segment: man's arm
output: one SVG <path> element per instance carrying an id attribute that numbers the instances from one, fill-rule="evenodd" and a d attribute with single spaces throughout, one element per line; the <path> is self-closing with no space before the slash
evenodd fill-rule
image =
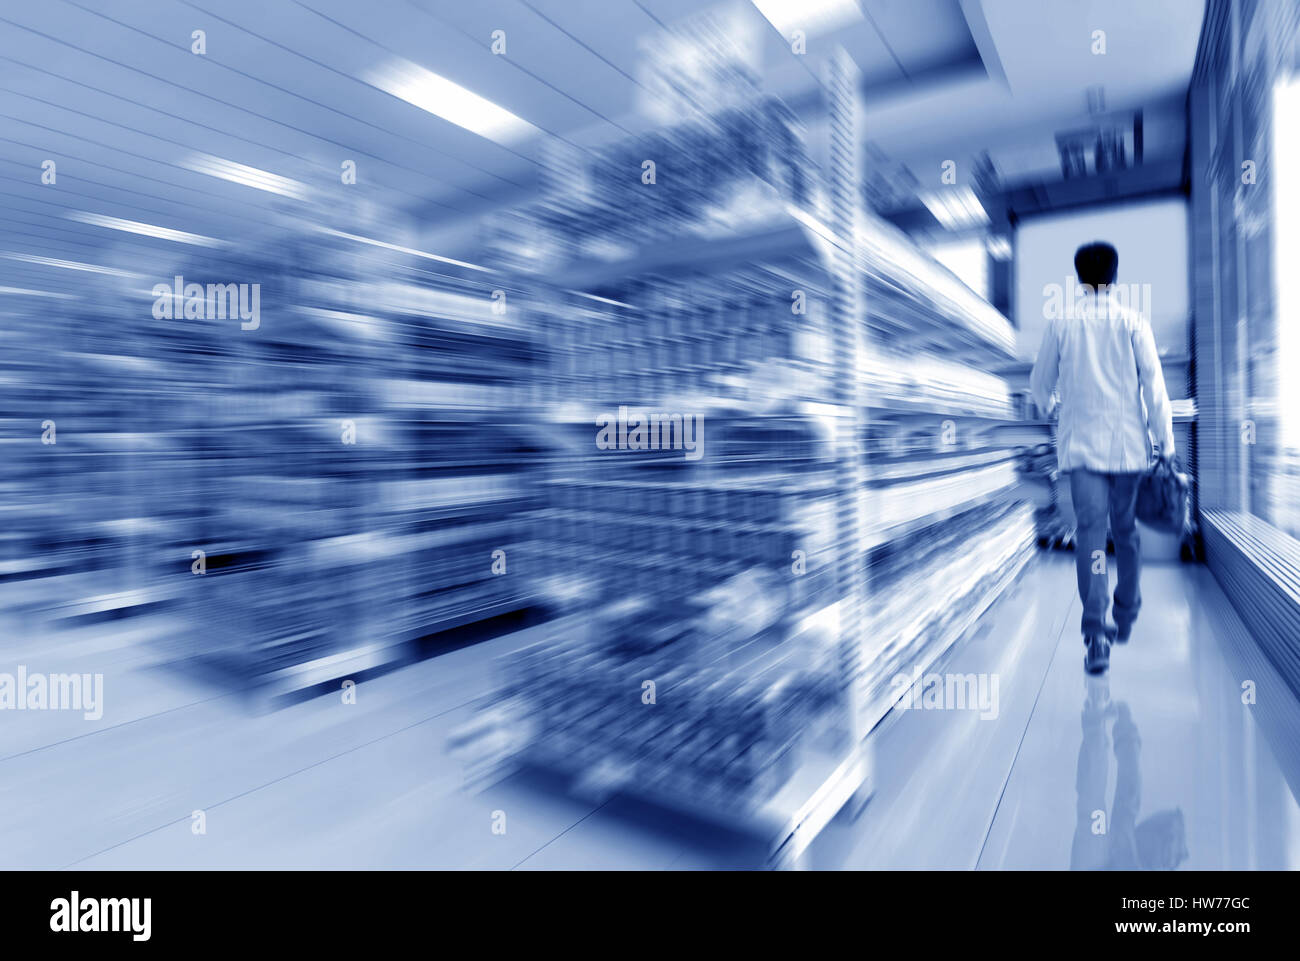
<path id="1" fill-rule="evenodd" d="M 1148 429 L 1157 444 L 1162 458 L 1173 458 L 1175 450 L 1171 407 L 1167 393 L 1161 365 L 1150 324 L 1143 321 L 1133 333 L 1133 344 L 1140 380 L 1142 395 L 1146 405 Z"/>
<path id="2" fill-rule="evenodd" d="M 1049 320 L 1030 378 L 1030 388 L 1035 403 L 1042 416 L 1049 418 L 1055 405 L 1053 394 L 1059 375 L 1059 346 L 1055 323 Z"/>

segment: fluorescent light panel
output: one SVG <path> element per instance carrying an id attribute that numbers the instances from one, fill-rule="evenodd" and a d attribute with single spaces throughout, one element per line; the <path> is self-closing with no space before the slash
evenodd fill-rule
<path id="1" fill-rule="evenodd" d="M 44 297 L 56 299 L 78 299 L 75 295 L 25 288 L 21 288 L 5 286 L 0 286 L 0 294 L 13 295 Z"/>
<path id="2" fill-rule="evenodd" d="M 351 240 L 355 242 L 403 253 L 422 258 L 484 272 L 490 272 L 489 268 L 458 260 L 383 241 L 325 227 L 316 227 L 320 232 L 330 236 Z"/>
<path id="3" fill-rule="evenodd" d="M 538 131 L 533 125 L 495 103 L 440 75 L 405 60 L 395 60 L 365 76 L 366 82 L 417 107 L 481 136 L 499 143 L 514 141 Z"/>
<path id="4" fill-rule="evenodd" d="M 623 307 L 633 310 L 638 310 L 635 306 L 619 301 L 575 290 L 569 290 L 568 292 L 587 299 L 615 306 Z"/>
<path id="5" fill-rule="evenodd" d="M 939 190 L 922 193 L 920 199 L 945 229 L 952 230 L 989 223 L 990 219 L 971 188 L 967 186 L 950 186 Z"/>
<path id="6" fill-rule="evenodd" d="M 990 236 L 986 242 L 987 249 L 989 254 L 993 259 L 1001 261 L 1011 260 L 1013 253 L 1012 246 L 1009 238 L 1004 236 Z"/>
<path id="7" fill-rule="evenodd" d="M 80 211 L 74 211 L 66 215 L 68 219 L 92 225 L 191 245 L 213 247 L 227 246 L 226 242 L 210 237 L 128 220 Z"/>
<path id="8" fill-rule="evenodd" d="M 751 0 L 758 10 L 787 41 L 795 30 L 802 30 L 807 37 L 844 27 L 863 19 L 857 0 Z"/>
<path id="9" fill-rule="evenodd" d="M 34 255 L 11 252 L 5 252 L 0 255 L 6 259 L 38 265 L 71 270 L 89 272 L 122 277 L 142 276 L 129 271 L 95 265 Z"/>
<path id="10" fill-rule="evenodd" d="M 191 170 L 231 182 L 297 199 L 304 199 L 307 195 L 307 187 L 300 182 L 232 161 L 206 154 L 196 153 L 182 161 L 181 165 Z"/>

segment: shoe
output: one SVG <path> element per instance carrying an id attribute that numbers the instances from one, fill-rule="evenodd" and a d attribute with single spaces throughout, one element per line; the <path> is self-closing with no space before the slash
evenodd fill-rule
<path id="1" fill-rule="evenodd" d="M 1117 639 L 1119 633 L 1119 629 L 1114 621 L 1106 617 L 1101 628 L 1101 633 L 1108 639 L 1113 642 Z M 1084 642 L 1086 645 L 1089 634 L 1097 630 L 1087 623 L 1081 623 L 1081 630 L 1083 634 Z"/>
<path id="2" fill-rule="evenodd" d="M 1118 644 L 1126 644 L 1130 639 L 1133 625 L 1129 624 L 1123 626 L 1117 627 L 1114 638 L 1114 642 Z"/>
<path id="3" fill-rule="evenodd" d="M 1109 666 L 1110 646 L 1110 639 L 1104 634 L 1085 636 L 1085 643 L 1087 647 L 1084 663 L 1085 669 L 1089 674 L 1098 675 L 1106 672 Z"/>

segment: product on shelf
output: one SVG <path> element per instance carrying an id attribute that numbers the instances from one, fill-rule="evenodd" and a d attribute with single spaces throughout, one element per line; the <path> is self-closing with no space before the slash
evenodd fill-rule
<path id="1" fill-rule="evenodd" d="M 527 297 L 510 287 L 510 311 L 493 293 L 509 285 L 500 277 L 447 265 L 435 273 L 410 251 L 361 242 L 378 224 L 359 226 L 345 209 L 312 209 L 270 227 L 268 235 L 240 248 L 195 251 L 151 264 L 159 276 L 124 282 L 105 274 L 95 318 L 69 314 L 62 361 L 42 371 L 41 331 L 18 329 L 20 368 L 45 383 L 35 409 L 58 426 L 57 444 L 18 445 L 24 476 L 42 478 L 49 514 L 29 510 L 0 546 L 0 577 L 40 573 L 7 552 L 21 542 L 24 556 L 48 558 L 47 571 L 74 576 L 31 603 L 49 618 L 170 605 L 194 626 L 168 639 L 171 655 L 206 665 L 237 683 L 278 693 L 404 658 L 422 637 L 531 605 L 525 513 L 532 505 L 536 441 L 529 390 L 541 361 L 534 336 L 522 322 Z M 15 405 L 4 388 L 5 413 Z"/>
<path id="2" fill-rule="evenodd" d="M 529 520 L 545 591 L 559 608 L 579 614 L 574 629 L 508 658 L 496 710 L 513 731 L 488 740 L 522 759 L 565 772 L 587 788 L 624 789 L 699 813 L 799 809 L 810 789 L 830 797 L 863 771 L 852 764 L 860 739 L 888 708 L 886 673 L 935 657 L 955 641 L 1023 564 L 1033 537 L 1028 507 L 1011 507 L 1014 457 L 972 425 L 1013 416 L 1006 382 L 986 371 L 1013 343 L 1009 322 L 901 236 L 863 215 L 859 250 L 846 261 L 865 291 L 865 311 L 845 317 L 828 255 L 838 241 L 814 208 L 828 193 L 773 174 L 773 157 L 759 134 L 793 128 L 772 106 L 723 112 L 610 150 L 571 184 L 557 177 L 548 198 L 532 210 L 539 228 L 515 233 L 549 239 L 552 247 L 531 258 L 540 290 L 532 320 L 546 344 L 545 421 L 551 433 L 546 477 Z M 750 188 L 775 200 L 754 222 L 713 214 Z M 674 415 L 697 428 L 690 448 L 660 442 L 659 426 Z M 654 156 L 664 190 L 649 190 L 621 172 Z M 846 571 L 857 566 L 871 592 L 846 596 Z M 837 325 L 860 325 L 862 348 L 848 351 Z M 947 417 L 962 421 L 960 443 L 935 438 Z M 849 623 L 867 617 L 859 650 L 845 644 Z"/>

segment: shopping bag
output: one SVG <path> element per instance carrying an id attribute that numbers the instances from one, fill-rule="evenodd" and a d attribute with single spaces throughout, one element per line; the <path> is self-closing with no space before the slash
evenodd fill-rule
<path id="1" fill-rule="evenodd" d="M 1141 479 L 1138 492 L 1136 512 L 1138 520 L 1151 527 L 1169 533 L 1180 534 L 1185 530 L 1190 486 L 1187 476 L 1178 470 L 1176 458 L 1170 462 L 1159 458 Z"/>

